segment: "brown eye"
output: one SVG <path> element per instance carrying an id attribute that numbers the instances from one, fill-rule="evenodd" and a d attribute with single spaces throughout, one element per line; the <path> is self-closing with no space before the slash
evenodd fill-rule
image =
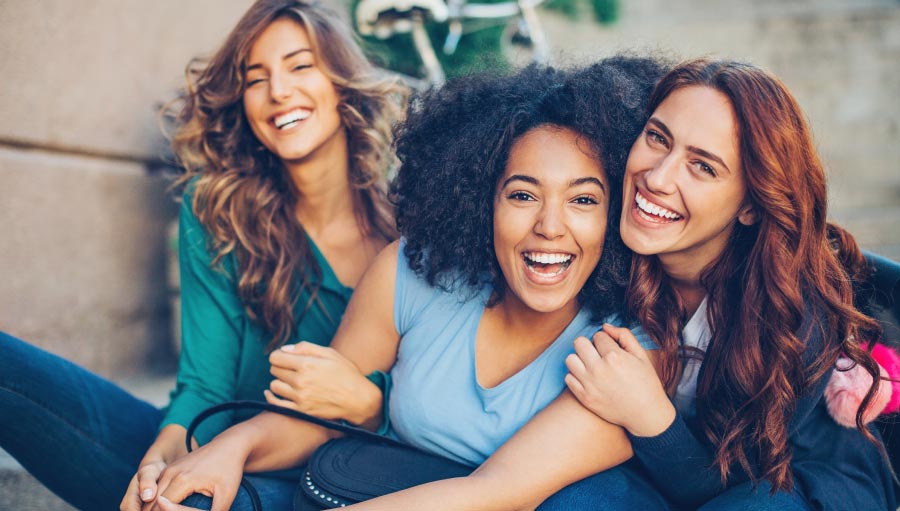
<path id="1" fill-rule="evenodd" d="M 520 191 L 516 191 L 511 193 L 507 195 L 507 198 L 512 200 L 519 201 L 531 201 L 535 200 L 533 196 L 525 192 Z"/>
<path id="2" fill-rule="evenodd" d="M 595 205 L 599 203 L 592 197 L 588 196 L 581 196 L 576 198 L 572 201 L 576 204 L 583 205 Z"/>

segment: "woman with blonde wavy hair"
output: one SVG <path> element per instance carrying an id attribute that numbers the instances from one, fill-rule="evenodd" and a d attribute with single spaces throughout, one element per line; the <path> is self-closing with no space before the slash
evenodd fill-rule
<path id="1" fill-rule="evenodd" d="M 209 62 L 193 61 L 188 69 L 188 87 L 176 116 L 175 151 L 187 174 L 178 182 L 186 188 L 180 214 L 179 257 L 182 282 L 182 348 L 176 385 L 167 408 L 160 410 L 91 373 L 0 332 L 0 415 L 17 419 L 0 423 L 0 444 L 45 485 L 77 508 L 137 510 L 155 498 L 156 479 L 167 465 L 185 454 L 186 425 L 203 409 L 228 400 L 290 398 L 301 410 L 326 418 L 344 420 L 374 428 L 381 422 L 382 398 L 377 373 L 364 377 L 354 364 L 328 348 L 356 282 L 380 250 L 396 237 L 392 212 L 386 196 L 386 175 L 392 164 L 391 129 L 400 114 L 405 90 L 368 63 L 343 19 L 319 3 L 291 0 L 259 0 L 250 7 Z M 202 443 L 244 417 L 222 415 L 204 424 L 192 440 Z M 295 346 L 284 367 L 270 366 L 266 353 L 286 344 Z M 290 371 L 296 387 L 269 385 L 273 376 Z"/>

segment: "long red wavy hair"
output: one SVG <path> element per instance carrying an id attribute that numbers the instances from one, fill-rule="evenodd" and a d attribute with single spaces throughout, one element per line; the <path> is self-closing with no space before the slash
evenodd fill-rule
<path id="1" fill-rule="evenodd" d="M 748 227 L 737 223 L 725 251 L 700 277 L 708 293 L 707 307 L 712 340 L 704 357 L 704 370 L 697 386 L 697 414 L 705 434 L 715 449 L 715 463 L 725 483 L 733 467 L 740 466 L 755 480 L 768 480 L 776 490 L 793 488 L 788 441 L 788 421 L 800 396 L 828 372 L 841 352 L 864 368 L 878 381 L 878 366 L 857 341 L 875 339 L 881 333 L 877 323 L 854 309 L 852 281 L 864 275 L 865 261 L 852 235 L 826 221 L 827 190 L 824 170 L 813 143 L 809 127 L 794 97 L 777 77 L 749 64 L 698 59 L 678 66 L 661 80 L 650 99 L 650 113 L 675 90 L 690 86 L 707 86 L 729 97 L 737 122 L 740 163 L 758 222 Z M 695 356 L 681 352 L 679 336 L 687 318 L 684 306 L 669 284 L 656 256 L 634 256 L 628 306 L 652 336 L 660 342 L 663 361 L 661 376 L 668 389 L 674 389 L 682 357 Z M 857 416 L 857 427 L 869 438 L 875 440 L 862 424 L 862 411 L 875 394 L 872 385 Z M 824 344 L 819 352 L 807 353 L 806 346 L 812 336 L 821 336 Z"/>

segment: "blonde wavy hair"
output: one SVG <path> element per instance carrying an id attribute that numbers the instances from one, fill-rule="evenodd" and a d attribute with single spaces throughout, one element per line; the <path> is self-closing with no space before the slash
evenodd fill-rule
<path id="1" fill-rule="evenodd" d="M 387 176 L 395 161 L 391 148 L 393 125 L 400 120 L 407 91 L 396 80 L 369 64 L 347 24 L 334 11 L 316 2 L 289 0 L 257 0 L 242 17 L 217 53 L 209 60 L 193 59 L 186 68 L 187 86 L 180 100 L 166 108 L 177 127 L 172 139 L 173 150 L 185 173 L 175 185 L 188 187 L 192 193 L 192 208 L 210 237 L 216 267 L 227 254 L 235 254 L 239 270 L 238 292 L 249 317 L 267 330 L 272 336 L 266 348 L 271 350 L 287 342 L 296 332 L 295 304 L 304 290 L 310 293 L 300 318 L 316 303 L 321 276 L 303 227 L 295 217 L 298 193 L 278 157 L 266 149 L 253 134 L 244 114 L 243 100 L 246 61 L 257 37 L 276 19 L 289 18 L 303 26 L 309 35 L 318 66 L 333 82 L 340 98 L 338 111 L 348 139 L 349 175 L 357 220 L 363 233 L 391 240 L 396 238 L 392 208 L 387 197 Z"/>

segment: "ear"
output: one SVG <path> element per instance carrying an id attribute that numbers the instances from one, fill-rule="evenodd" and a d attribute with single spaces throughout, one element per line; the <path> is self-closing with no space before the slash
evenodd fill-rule
<path id="1" fill-rule="evenodd" d="M 755 209 L 751 204 L 744 205 L 739 211 L 737 218 L 740 223 L 745 226 L 750 226 L 756 223 L 758 219 Z"/>

